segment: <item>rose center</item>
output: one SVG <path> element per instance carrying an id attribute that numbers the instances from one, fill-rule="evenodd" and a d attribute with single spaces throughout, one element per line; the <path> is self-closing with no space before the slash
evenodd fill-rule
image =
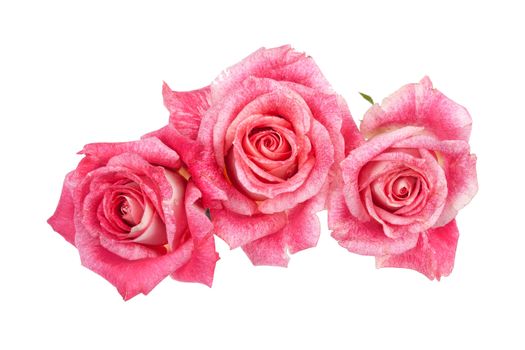
<path id="1" fill-rule="evenodd" d="M 138 204 L 136 200 L 131 199 L 123 195 L 119 196 L 118 204 L 116 208 L 117 212 L 122 220 L 124 222 L 131 227 L 135 226 L 140 223 L 142 216 L 144 211 L 141 205 Z"/>
<path id="2" fill-rule="evenodd" d="M 249 136 L 249 140 L 256 149 L 260 152 L 264 154 L 268 154 L 268 152 L 278 153 L 281 159 L 289 156 L 291 152 L 291 147 L 288 141 L 282 137 L 282 135 L 276 130 L 270 127 L 267 128 L 255 128 L 250 132 Z"/>

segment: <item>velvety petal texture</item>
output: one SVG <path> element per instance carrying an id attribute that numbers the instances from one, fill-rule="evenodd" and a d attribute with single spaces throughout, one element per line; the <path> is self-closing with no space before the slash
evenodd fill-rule
<path id="1" fill-rule="evenodd" d="M 86 145 L 81 153 L 85 156 L 74 171 L 67 175 L 60 200 L 55 213 L 48 221 L 52 228 L 77 247 L 83 265 L 99 274 L 112 283 L 126 300 L 140 293 L 146 294 L 168 275 L 182 281 L 199 282 L 211 286 L 215 264 L 218 258 L 213 241 L 213 227 L 201 205 L 201 191 L 186 177 L 186 171 L 177 153 L 156 138 L 147 138 L 139 141 L 120 143 L 102 143 Z"/>
<path id="2" fill-rule="evenodd" d="M 202 191 L 203 202 L 210 210 L 216 234 L 228 243 L 231 248 L 241 247 L 255 265 L 287 266 L 288 252 L 293 253 L 316 245 L 320 227 L 315 213 L 325 208 L 327 195 L 339 163 L 351 149 L 364 142 L 343 99 L 334 92 L 312 58 L 287 46 L 269 49 L 262 48 L 223 72 L 209 87 L 186 93 L 176 93 L 164 87 L 164 101 L 170 112 L 170 125 L 150 135 L 155 135 L 180 154 L 192 174 L 196 174 L 192 179 Z"/>
<path id="3" fill-rule="evenodd" d="M 476 157 L 470 153 L 468 141 L 471 128 L 471 118 L 466 110 L 433 88 L 429 78 L 425 77 L 419 84 L 409 84 L 384 100 L 382 104 L 372 106 L 361 123 L 361 130 L 368 140 L 352 150 L 340 164 L 341 176 L 334 183 L 334 188 L 329 199 L 329 226 L 332 230 L 332 236 L 346 249 L 359 254 L 376 256 L 377 267 L 395 266 L 415 269 L 432 279 L 447 275 L 452 271 L 458 234 L 454 219 L 458 211 L 468 204 L 477 191 Z"/>

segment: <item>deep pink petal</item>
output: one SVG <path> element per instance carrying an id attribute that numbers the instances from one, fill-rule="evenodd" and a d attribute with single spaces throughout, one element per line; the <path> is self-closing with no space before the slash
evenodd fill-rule
<path id="1" fill-rule="evenodd" d="M 48 223 L 55 231 L 61 235 L 70 243 L 74 245 L 75 237 L 75 232 L 76 232 L 73 220 L 75 210 L 71 192 L 68 185 L 68 179 L 71 173 L 65 178 L 60 199 L 54 214 L 48 219 Z"/>
<path id="2" fill-rule="evenodd" d="M 180 167 L 180 162 L 179 155 L 172 149 L 163 143 L 157 138 L 152 137 L 150 138 L 145 138 L 138 141 L 115 143 L 95 143 L 86 145 L 80 153 L 86 155 L 86 157 L 92 157 L 100 160 L 107 163 L 112 157 L 125 153 L 133 153 L 138 155 L 151 164 L 164 166 L 170 168 L 176 168 Z"/>
<path id="3" fill-rule="evenodd" d="M 76 219 L 77 234 L 75 238 L 75 243 L 79 251 L 82 264 L 86 267 L 97 273 L 114 285 L 125 300 L 129 299 L 140 293 L 147 294 L 161 281 L 166 277 L 178 269 L 189 261 L 193 248 L 193 242 L 190 240 L 171 253 L 157 257 L 134 260 L 128 260 L 112 253 L 102 246 L 97 238 L 93 237 L 84 230 L 80 222 Z"/>
<path id="4" fill-rule="evenodd" d="M 202 117 L 209 107 L 210 106 L 211 90 L 209 86 L 194 91 L 180 92 L 172 91 L 166 83 L 164 82 L 162 92 L 164 100 L 164 104 L 170 113 L 170 119 L 169 123 L 184 136 L 192 140 L 196 140 Z"/>
<path id="5" fill-rule="evenodd" d="M 361 131 L 367 138 L 389 129 L 412 125 L 413 126 L 423 126 L 429 131 L 441 139 L 460 140 L 468 141 L 470 134 L 472 121 L 468 112 L 464 107 L 449 99 L 439 91 L 433 88 L 429 77 L 424 77 L 420 83 L 406 85 L 382 101 L 381 105 L 376 104 L 367 111 L 360 126 Z"/>
<path id="6" fill-rule="evenodd" d="M 288 81 L 297 83 L 311 87 L 323 92 L 331 92 L 332 90 L 328 82 L 319 69 L 312 58 L 294 50 L 288 45 L 270 49 L 262 48 L 248 56 L 238 63 L 224 71 L 212 84 L 212 97 L 213 101 L 217 101 L 230 94 L 232 90 L 236 89 L 240 83 L 249 77 L 269 78 L 280 81 Z"/>
<path id="7" fill-rule="evenodd" d="M 392 267 L 407 268 L 415 270 L 425 275 L 430 279 L 439 279 L 443 276 L 447 276 L 452 272 L 454 264 L 457 242 L 459 235 L 455 220 L 452 220 L 445 226 L 432 229 L 422 233 L 419 238 L 417 245 L 413 248 L 401 254 L 395 255 L 386 255 L 376 257 L 376 265 L 378 268 L 385 267 Z"/>
<path id="8" fill-rule="evenodd" d="M 192 254 L 188 262 L 170 275 L 176 280 L 183 282 L 195 282 L 204 284 L 210 287 L 212 286 L 215 267 L 219 257 L 215 249 L 215 245 L 213 235 L 208 235 L 207 237 L 199 241 L 195 246 L 192 252 Z"/>

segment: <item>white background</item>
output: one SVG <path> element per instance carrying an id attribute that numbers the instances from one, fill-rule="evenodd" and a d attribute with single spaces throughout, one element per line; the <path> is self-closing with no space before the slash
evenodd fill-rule
<path id="1" fill-rule="evenodd" d="M 523 157 L 524 141 L 524 13 L 517 2 L 436 2 L 431 5 L 421 1 L 355 2 L 287 3 L 267 0 L 257 4 L 186 1 L 154 2 L 108 2 L 2 1 L 0 8 L 0 99 L 1 141 L 0 342 L 0 349 L 45 348 L 92 349 L 194 349 L 296 349 L 301 348 L 346 349 L 351 348 L 434 349 L 475 348 L 524 349 L 524 337 L 524 230 L 521 221 L 524 215 Z M 324 228 L 317 248 L 293 255 L 289 268 L 253 267 L 240 250 L 229 251 L 222 241 L 216 242 L 222 258 L 217 265 L 213 288 L 165 280 L 146 297 L 140 295 L 126 303 L 107 281 L 81 266 L 76 250 L 45 224 L 57 204 L 64 175 L 80 161 L 75 153 L 88 142 L 132 140 L 166 123 L 169 115 L 162 105 L 161 84 L 164 79 L 176 90 L 196 89 L 209 83 L 220 71 L 262 46 L 271 47 L 288 43 L 312 55 L 336 90 L 346 98 L 357 122 L 369 104 L 358 96 L 360 90 L 379 100 L 403 85 L 429 75 L 437 88 L 469 109 L 473 118 L 472 149 L 478 156 L 479 194 L 457 217 L 461 234 L 454 273 L 440 282 L 432 282 L 414 271 L 394 269 L 375 270 L 373 258 L 349 254 L 331 238 L 325 224 L 326 212 L 320 213 Z"/>

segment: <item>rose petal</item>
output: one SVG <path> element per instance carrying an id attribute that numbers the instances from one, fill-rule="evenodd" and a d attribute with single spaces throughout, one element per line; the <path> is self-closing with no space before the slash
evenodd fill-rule
<path id="1" fill-rule="evenodd" d="M 134 260 L 125 259 L 109 251 L 101 245 L 99 240 L 93 237 L 83 229 L 82 225 L 77 219 L 75 227 L 78 229 L 75 239 L 75 243 L 79 251 L 82 265 L 90 269 L 105 278 L 116 287 L 124 299 L 128 300 L 136 295 L 140 293 L 147 294 L 161 281 L 189 261 L 193 248 L 193 241 L 188 241 L 173 252 L 154 258 L 149 258 Z"/>
<path id="2" fill-rule="evenodd" d="M 417 245 L 413 248 L 401 254 L 395 255 L 386 255 L 376 257 L 376 268 L 389 267 L 407 268 L 415 270 L 423 274 L 432 280 L 435 278 L 439 280 L 441 276 L 448 276 L 453 270 L 457 242 L 459 235 L 455 220 L 452 220 L 445 226 L 432 229 L 422 233 L 419 238 Z"/>
<path id="3" fill-rule="evenodd" d="M 55 231 L 61 235 L 70 243 L 74 245 L 75 237 L 75 232 L 76 232 L 73 220 L 75 211 L 74 204 L 68 184 L 68 178 L 70 178 L 72 173 L 70 173 L 65 178 L 59 202 L 53 215 L 48 219 L 48 223 L 53 229 Z"/>
<path id="4" fill-rule="evenodd" d="M 283 211 L 292 208 L 296 205 L 309 199 L 319 192 L 327 180 L 329 171 L 334 161 L 334 151 L 327 130 L 317 121 L 313 119 L 311 132 L 309 138 L 317 141 L 312 145 L 316 161 L 314 166 L 308 177 L 300 187 L 295 192 L 283 193 L 263 201 L 259 205 L 259 210 L 264 213 L 274 213 Z"/>
<path id="5" fill-rule="evenodd" d="M 376 104 L 367 111 L 360 126 L 361 131 L 366 137 L 370 137 L 383 131 L 404 126 L 423 126 L 429 131 L 441 139 L 461 140 L 468 141 L 470 134 L 472 121 L 468 112 L 464 107 L 449 99 L 439 91 L 433 88 L 429 77 L 424 77 L 420 83 L 406 85 L 382 101 L 381 105 Z"/>
<path id="6" fill-rule="evenodd" d="M 269 49 L 262 48 L 245 58 L 240 62 L 224 71 L 212 84 L 212 98 L 214 102 L 221 100 L 226 96 L 230 94 L 232 90 L 236 89 L 240 83 L 250 76 L 264 78 L 269 78 L 280 81 L 290 81 L 311 87 L 323 92 L 331 92 L 332 90 L 329 84 L 315 63 L 312 58 L 294 50 L 288 45 Z"/>
<path id="7" fill-rule="evenodd" d="M 177 168 L 181 166 L 180 162 L 179 155 L 172 149 L 164 144 L 158 138 L 152 137 L 137 141 L 117 143 L 95 143 L 86 145 L 80 153 L 85 155 L 88 157 L 94 157 L 102 161 L 107 162 L 113 157 L 125 153 L 132 153 L 138 155 L 151 164 L 164 166 L 170 168 Z"/>
<path id="8" fill-rule="evenodd" d="M 320 224 L 316 213 L 324 208 L 326 199 L 328 192 L 328 183 L 326 183 L 320 193 L 305 202 L 298 205 L 289 211 L 288 218 L 288 224 L 276 233 L 264 237 L 247 244 L 242 247 L 244 251 L 254 265 L 287 266 L 289 260 L 288 251 L 292 254 L 302 250 L 316 246 L 319 238 L 320 230 Z"/>
<path id="9" fill-rule="evenodd" d="M 281 212 L 269 215 L 263 214 L 258 214 L 250 216 L 242 215 L 237 214 L 228 210 L 217 209 L 211 209 L 211 214 L 216 232 L 217 236 L 224 240 L 232 249 L 246 244 L 260 238 L 276 232 L 287 224 L 287 217 L 285 213 Z"/>
<path id="10" fill-rule="evenodd" d="M 418 233 L 408 233 L 396 239 L 385 236 L 382 226 L 378 223 L 374 221 L 362 222 L 357 219 L 350 213 L 346 204 L 340 184 L 331 194 L 329 198 L 328 223 L 329 227 L 332 231 L 332 237 L 336 239 L 341 246 L 354 253 L 365 255 L 373 255 L 398 254 L 410 249 L 416 245 L 418 237 Z"/>
<path id="11" fill-rule="evenodd" d="M 371 139 L 360 147 L 353 150 L 341 163 L 341 168 L 344 185 L 345 200 L 350 211 L 355 217 L 362 221 L 368 221 L 370 218 L 365 207 L 363 205 L 360 198 L 359 191 L 360 186 L 358 181 L 361 168 L 394 144 L 402 140 L 421 132 L 424 128 L 414 127 L 405 127 L 398 130 L 377 136 Z"/>
<path id="12" fill-rule="evenodd" d="M 170 275 L 176 280 L 183 282 L 192 282 L 201 283 L 211 287 L 213 282 L 214 272 L 216 263 L 219 259 L 219 255 L 215 252 L 215 245 L 213 236 L 209 235 L 198 243 L 196 243 L 191 256 L 188 262 Z"/>
<path id="13" fill-rule="evenodd" d="M 162 91 L 164 102 L 164 104 L 170 113 L 170 118 L 169 123 L 183 135 L 192 140 L 196 140 L 202 117 L 209 107 L 210 106 L 211 90 L 209 86 L 196 90 L 184 92 L 180 92 L 172 91 L 166 83 L 164 83 Z"/>

